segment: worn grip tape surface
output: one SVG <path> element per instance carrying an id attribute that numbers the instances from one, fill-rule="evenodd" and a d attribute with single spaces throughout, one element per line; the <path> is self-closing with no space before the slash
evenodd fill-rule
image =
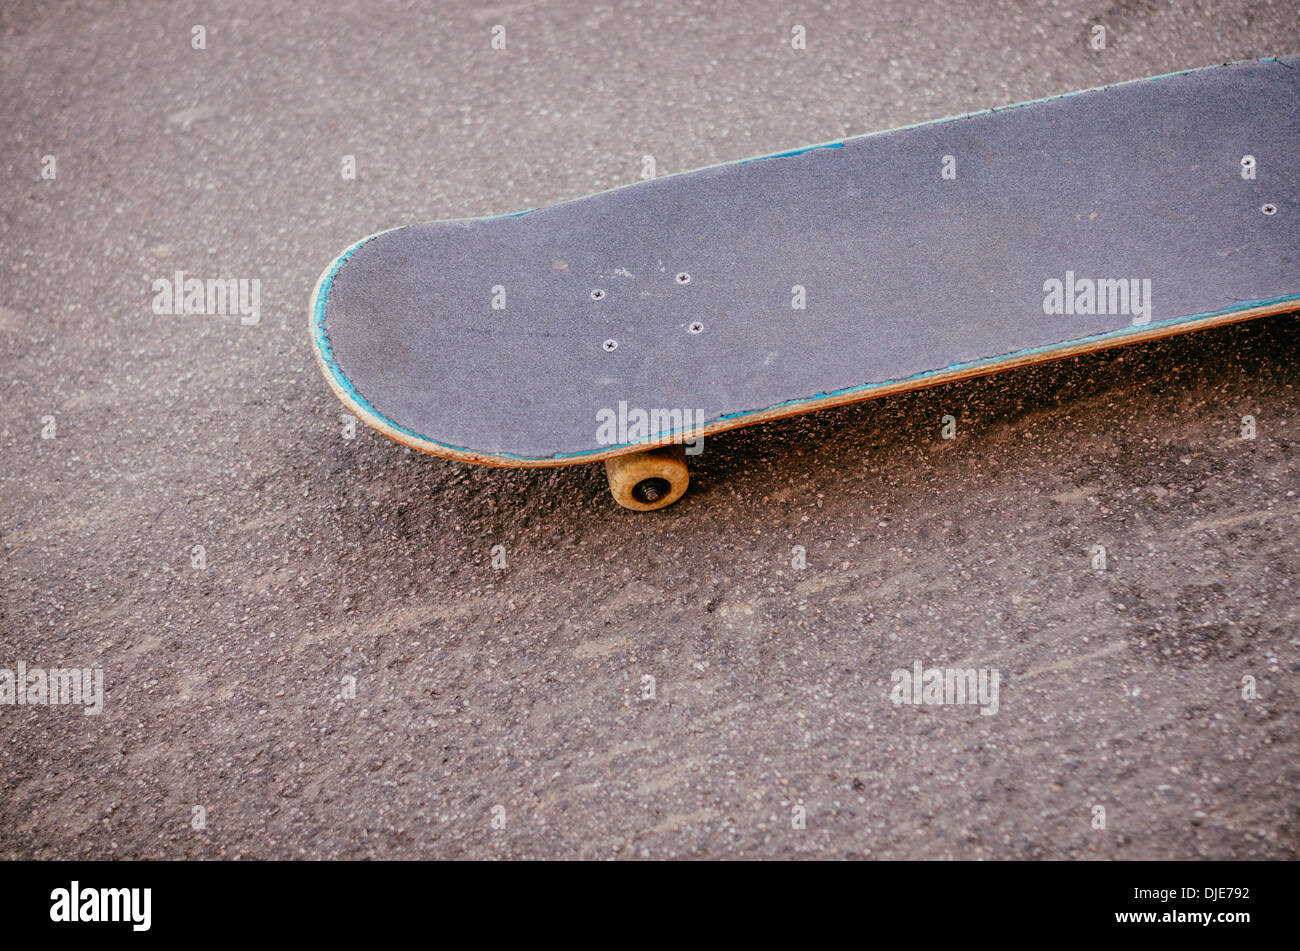
<path id="1" fill-rule="evenodd" d="M 371 425 L 416 449 L 506 466 L 582 463 L 630 449 L 598 441 L 598 412 L 618 408 L 702 410 L 703 433 L 1082 351 L 1298 308 L 1300 286 L 1300 56 L 1214 67 L 1098 89 L 670 176 L 515 215 L 414 225 L 377 234 L 347 249 L 323 273 L 310 308 L 313 338 L 327 379 L 341 399 Z M 1045 281 L 1076 279 L 1150 282 L 1150 313 L 1046 314 Z M 806 309 L 791 308 L 795 285 L 805 288 Z M 942 178 L 944 156 L 953 156 L 956 178 Z M 1255 157 L 1255 178 L 1242 177 L 1245 155 Z"/>

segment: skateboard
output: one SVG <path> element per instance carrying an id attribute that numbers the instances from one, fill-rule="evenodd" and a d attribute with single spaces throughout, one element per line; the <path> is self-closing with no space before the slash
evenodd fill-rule
<path id="1" fill-rule="evenodd" d="M 706 437 L 737 427 L 1105 348 L 1300 308 L 1300 56 L 1204 68 L 1114 85 L 656 178 L 528 212 L 412 225 L 371 235 L 348 248 L 324 269 L 311 301 L 310 332 L 325 378 L 344 405 L 374 429 L 414 449 L 467 462 L 503 466 L 557 466 L 604 461 L 613 497 L 626 508 L 652 511 L 677 501 L 688 485 L 686 454 Z"/>

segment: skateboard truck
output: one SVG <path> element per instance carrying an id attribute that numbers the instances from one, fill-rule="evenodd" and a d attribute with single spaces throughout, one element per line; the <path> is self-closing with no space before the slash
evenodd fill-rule
<path id="1" fill-rule="evenodd" d="M 685 445 L 681 443 L 656 447 L 645 451 L 618 456 L 605 460 L 606 472 L 612 496 L 623 507 L 636 511 L 649 511 L 663 508 L 677 501 L 685 492 L 689 483 L 689 474 L 685 458 Z"/>

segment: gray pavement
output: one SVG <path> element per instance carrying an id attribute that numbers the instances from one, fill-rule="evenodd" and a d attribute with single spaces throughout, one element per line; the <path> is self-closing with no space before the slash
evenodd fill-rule
<path id="1" fill-rule="evenodd" d="M 600 465 L 543 471 L 482 468 L 417 455 L 363 428 L 344 439 L 344 412 L 317 372 L 306 332 L 306 302 L 319 271 L 353 239 L 412 221 L 518 211 L 636 180 L 649 153 L 661 174 L 1081 88 L 1220 62 L 1300 51 L 1294 3 L 744 3 L 292 4 L 266 0 L 199 8 L 167 3 L 3 6 L 0 23 L 0 668 L 102 668 L 104 709 L 0 705 L 0 857 L 448 857 L 1295 858 L 1300 844 L 1300 599 L 1296 598 L 1300 366 L 1294 316 L 1274 317 L 712 437 L 683 502 L 640 516 L 612 504 Z M 175 274 L 260 280 L 261 320 L 154 313 L 152 281 Z M 914 665 L 997 669 L 999 710 L 890 703 L 891 672 Z M 792 25 L 806 26 L 808 50 L 790 49 Z M 1096 24 L 1108 28 L 1105 51 L 1088 46 Z M 506 26 L 506 50 L 490 48 L 495 24 Z M 344 155 L 356 156 L 356 180 L 340 176 Z"/>

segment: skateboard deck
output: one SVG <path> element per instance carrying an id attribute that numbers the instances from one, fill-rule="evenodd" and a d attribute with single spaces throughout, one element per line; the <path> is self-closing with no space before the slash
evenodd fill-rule
<path id="1" fill-rule="evenodd" d="M 510 466 L 554 466 L 606 460 L 614 497 L 629 508 L 656 509 L 681 497 L 687 478 L 681 443 L 743 425 L 1131 342 L 1300 308 L 1300 56 L 1200 68 L 653 179 L 529 212 L 415 225 L 371 235 L 348 248 L 324 270 L 311 303 L 311 335 L 326 380 L 345 405 L 373 428 L 415 449 L 469 462 Z"/>

